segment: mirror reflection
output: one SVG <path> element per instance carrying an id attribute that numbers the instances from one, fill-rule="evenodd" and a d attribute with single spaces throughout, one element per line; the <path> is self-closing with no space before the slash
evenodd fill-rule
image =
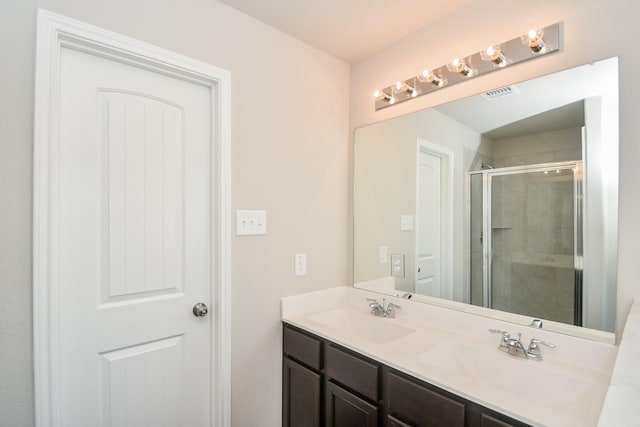
<path id="1" fill-rule="evenodd" d="M 452 307 L 526 324 L 541 318 L 545 328 L 611 342 L 615 328 L 617 224 L 618 118 L 617 57 L 513 85 L 357 129 L 354 150 L 354 286 L 438 304 L 447 299 Z"/>

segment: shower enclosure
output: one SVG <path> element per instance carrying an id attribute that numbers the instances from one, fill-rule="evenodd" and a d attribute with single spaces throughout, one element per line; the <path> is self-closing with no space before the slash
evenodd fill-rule
<path id="1" fill-rule="evenodd" d="M 582 323 L 582 161 L 574 161 L 503 168 L 493 168 L 469 172 L 470 214 L 469 218 L 470 254 L 470 299 L 472 304 L 529 316 L 578 325 Z"/>

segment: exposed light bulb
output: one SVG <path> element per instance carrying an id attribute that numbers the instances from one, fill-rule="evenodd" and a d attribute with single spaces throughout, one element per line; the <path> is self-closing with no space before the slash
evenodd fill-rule
<path id="1" fill-rule="evenodd" d="M 376 90 L 374 93 L 374 97 L 376 100 L 380 100 L 386 102 L 390 104 L 394 104 L 395 103 L 395 99 L 390 95 L 382 90 Z"/>
<path id="2" fill-rule="evenodd" d="M 458 73 L 466 77 L 471 77 L 473 74 L 473 69 L 465 63 L 464 59 L 458 58 L 454 58 L 447 66 L 448 70 L 454 72 Z"/>
<path id="3" fill-rule="evenodd" d="M 432 71 L 428 70 L 430 69 L 424 69 L 417 77 L 419 81 L 424 83 L 427 82 L 431 83 L 435 86 L 441 87 L 445 83 L 443 79 Z"/>
<path id="4" fill-rule="evenodd" d="M 530 29 L 526 35 L 522 36 L 522 42 L 528 46 L 533 51 L 531 52 L 537 53 L 544 52 L 546 48 L 546 43 L 543 38 L 543 34 L 542 30 Z"/>
<path id="5" fill-rule="evenodd" d="M 403 92 L 412 97 L 416 97 L 418 93 L 416 89 L 405 81 L 398 81 L 395 86 L 396 92 Z"/>
<path id="6" fill-rule="evenodd" d="M 505 56 L 501 51 L 500 47 L 494 46 L 490 46 L 485 50 L 480 53 L 482 60 L 493 62 L 497 67 L 503 67 L 507 64 L 507 60 Z"/>

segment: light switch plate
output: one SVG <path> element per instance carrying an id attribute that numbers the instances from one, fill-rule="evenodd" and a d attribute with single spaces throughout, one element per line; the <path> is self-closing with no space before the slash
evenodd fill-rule
<path id="1" fill-rule="evenodd" d="M 237 210 L 236 215 L 236 236 L 262 235 L 266 234 L 266 211 L 262 210 Z"/>

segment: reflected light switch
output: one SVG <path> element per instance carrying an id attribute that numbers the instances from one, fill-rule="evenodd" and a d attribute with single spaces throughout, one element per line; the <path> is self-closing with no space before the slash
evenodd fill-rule
<path id="1" fill-rule="evenodd" d="M 409 231 L 413 230 L 413 215 L 401 215 L 401 231 Z"/>

